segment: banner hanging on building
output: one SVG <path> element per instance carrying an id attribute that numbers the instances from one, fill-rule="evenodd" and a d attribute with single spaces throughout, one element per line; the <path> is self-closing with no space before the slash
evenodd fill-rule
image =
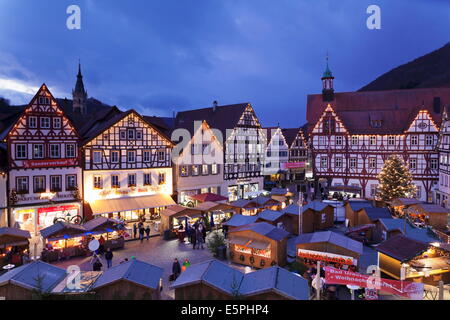
<path id="1" fill-rule="evenodd" d="M 364 288 L 375 288 L 382 291 L 397 295 L 403 296 L 415 300 L 423 300 L 424 287 L 423 283 L 418 283 L 406 281 L 400 281 L 374 277 L 353 272 L 338 269 L 330 267 L 325 267 L 324 269 L 326 273 L 325 279 L 325 283 L 330 284 L 355 285 Z"/>

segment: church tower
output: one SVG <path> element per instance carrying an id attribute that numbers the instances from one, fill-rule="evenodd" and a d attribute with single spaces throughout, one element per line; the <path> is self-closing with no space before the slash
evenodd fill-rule
<path id="1" fill-rule="evenodd" d="M 73 100 L 73 112 L 76 113 L 86 114 L 87 112 L 87 91 L 85 91 L 81 71 L 81 66 L 79 62 L 79 68 L 75 88 L 72 92 Z"/>
<path id="2" fill-rule="evenodd" d="M 328 64 L 328 54 L 326 60 L 327 61 L 326 68 L 325 72 L 323 74 L 322 78 L 321 78 L 323 86 L 322 95 L 323 101 L 328 102 L 335 100 L 334 99 L 334 87 L 333 82 L 334 78 Z"/>

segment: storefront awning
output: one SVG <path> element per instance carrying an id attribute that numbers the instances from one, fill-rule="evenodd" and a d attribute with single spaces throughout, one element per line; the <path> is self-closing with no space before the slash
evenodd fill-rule
<path id="1" fill-rule="evenodd" d="M 262 250 L 263 250 L 267 249 L 270 245 L 270 243 L 261 241 L 254 241 L 254 240 L 252 241 L 245 246 L 255 249 Z"/>
<path id="2" fill-rule="evenodd" d="M 248 242 L 252 241 L 251 240 L 247 238 L 238 237 L 235 237 L 228 239 L 228 241 L 231 244 L 235 244 L 245 246 Z"/>
<path id="3" fill-rule="evenodd" d="M 90 202 L 91 208 L 94 215 L 135 210 L 150 208 L 164 207 L 171 206 L 176 204 L 170 196 L 165 194 L 157 194 L 155 195 L 145 196 L 113 199 L 97 200 Z"/>

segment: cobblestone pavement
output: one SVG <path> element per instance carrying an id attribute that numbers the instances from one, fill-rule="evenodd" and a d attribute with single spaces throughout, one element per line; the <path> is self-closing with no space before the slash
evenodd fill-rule
<path id="1" fill-rule="evenodd" d="M 113 267 L 126 258 L 130 259 L 133 255 L 137 259 L 160 267 L 164 269 L 163 282 L 163 290 L 162 295 L 163 299 L 174 299 L 174 290 L 170 290 L 170 283 L 167 279 L 171 273 L 173 259 L 177 257 L 181 265 L 185 258 L 188 258 L 191 264 L 195 264 L 212 259 L 212 254 L 206 248 L 203 250 L 193 250 L 189 243 L 181 243 L 177 240 L 164 241 L 162 237 L 153 237 L 148 240 L 144 239 L 143 244 L 139 240 L 133 241 L 126 241 L 124 249 L 112 251 L 114 255 L 113 262 Z M 82 271 L 92 270 L 92 266 L 90 263 L 91 257 L 81 257 L 53 263 L 53 264 L 66 269 L 69 265 L 78 265 Z M 106 267 L 106 261 L 103 261 L 103 271 Z"/>

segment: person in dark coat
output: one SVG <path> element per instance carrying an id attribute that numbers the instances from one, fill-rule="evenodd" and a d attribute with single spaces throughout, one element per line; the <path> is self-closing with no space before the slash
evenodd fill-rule
<path id="1" fill-rule="evenodd" d="M 149 240 L 150 234 L 150 232 L 151 230 L 149 225 L 147 225 L 147 227 L 145 229 L 146 236 L 147 240 Z"/>
<path id="2" fill-rule="evenodd" d="M 191 232 L 191 242 L 193 245 L 193 249 L 196 249 L 197 241 L 197 230 L 199 229 L 192 229 Z"/>
<path id="3" fill-rule="evenodd" d="M 137 228 L 138 230 L 136 222 L 133 227 L 134 238 L 136 239 L 137 237 Z"/>
<path id="4" fill-rule="evenodd" d="M 102 266 L 103 266 L 100 260 L 97 256 L 95 256 L 93 264 L 93 271 L 101 271 Z"/>
<path id="5" fill-rule="evenodd" d="M 142 224 L 139 228 L 139 235 L 141 243 L 143 242 L 145 230 Z"/>
<path id="6" fill-rule="evenodd" d="M 175 258 L 173 264 L 172 263 L 172 268 L 173 280 L 176 280 L 180 274 L 181 272 L 181 266 L 177 258 Z"/>
<path id="7" fill-rule="evenodd" d="M 112 264 L 113 254 L 110 248 L 108 248 L 105 254 L 105 258 L 107 262 L 107 266 L 108 268 L 112 267 Z"/>

